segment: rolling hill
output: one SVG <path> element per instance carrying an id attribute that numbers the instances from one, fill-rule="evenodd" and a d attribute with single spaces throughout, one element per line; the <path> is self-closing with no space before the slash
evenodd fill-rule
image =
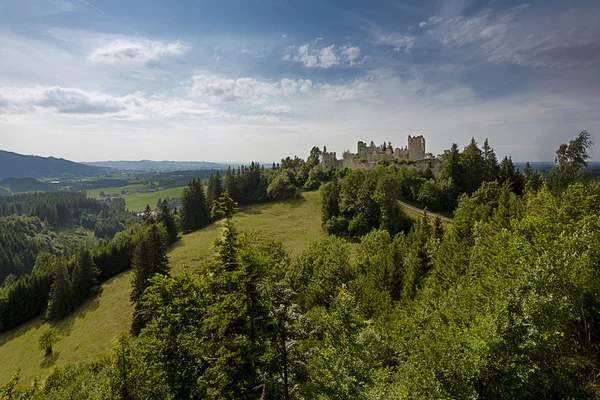
<path id="1" fill-rule="evenodd" d="M 36 178 L 58 177 L 65 176 L 77 176 L 97 174 L 106 172 L 108 168 L 102 168 L 78 163 L 60 158 L 50 157 L 43 157 L 32 155 L 26 155 L 0 150 L 0 179 L 8 177 L 21 178 L 29 177 Z"/>
<path id="2" fill-rule="evenodd" d="M 133 309 L 130 299 L 132 271 L 126 271 L 103 284 L 98 294 L 64 319 L 51 325 L 60 332 L 60 338 L 55 347 L 54 356 L 47 360 L 38 347 L 39 336 L 51 326 L 41 318 L 36 318 L 13 329 L 0 334 L 0 387 L 8 381 L 16 370 L 20 368 L 21 386 L 29 386 L 35 377 L 45 378 L 55 367 L 80 362 L 90 362 L 109 354 L 118 336 L 129 331 Z M 257 238 L 281 241 L 292 256 L 298 255 L 307 248 L 309 244 L 325 235 L 321 227 L 320 201 L 319 192 L 304 192 L 302 198 L 245 207 L 233 218 L 239 231 L 253 232 Z M 185 235 L 173 246 L 168 255 L 173 275 L 188 268 L 195 269 L 212 260 L 215 251 L 212 245 L 222 231 L 222 222 L 217 222 L 196 232 Z"/>
<path id="3" fill-rule="evenodd" d="M 48 183 L 39 181 L 33 178 L 18 178 L 8 177 L 0 180 L 0 188 L 5 188 L 12 193 L 37 192 L 53 192 L 58 190 L 58 186 Z"/>

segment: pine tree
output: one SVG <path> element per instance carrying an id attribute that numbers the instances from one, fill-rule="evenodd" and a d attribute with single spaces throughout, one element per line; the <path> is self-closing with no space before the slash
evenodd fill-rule
<path id="1" fill-rule="evenodd" d="M 256 387 L 260 385 L 259 364 L 264 353 L 264 335 L 261 329 L 266 329 L 265 320 L 268 314 L 266 303 L 258 288 L 261 278 L 261 269 L 253 258 L 251 250 L 244 248 L 240 245 L 232 218 L 237 204 L 225 193 L 215 205 L 215 211 L 226 217 L 226 222 L 222 238 L 215 244 L 219 249 L 215 259 L 214 272 L 208 285 L 208 296 L 210 301 L 202 327 L 203 337 L 203 353 L 208 363 L 206 370 L 198 380 L 200 387 L 212 398 L 249 398 L 254 396 Z"/>
<path id="2" fill-rule="evenodd" d="M 485 168 L 483 155 L 481 149 L 478 148 L 477 143 L 473 137 L 470 143 L 463 152 L 460 157 L 461 173 L 461 177 L 458 184 L 462 191 L 470 194 L 476 191 L 485 179 Z"/>
<path id="3" fill-rule="evenodd" d="M 185 233 L 189 233 L 207 226 L 210 222 L 209 212 L 206 205 L 206 201 L 203 184 L 200 180 L 194 179 L 189 183 L 188 187 L 184 189 L 181 199 L 182 204 L 180 212 L 181 229 Z"/>
<path id="4" fill-rule="evenodd" d="M 89 295 L 91 290 L 97 283 L 97 279 L 99 275 L 99 271 L 95 264 L 90 252 L 91 251 L 84 251 L 76 262 L 72 275 L 72 285 L 74 301 L 78 304 L 82 303 Z"/>
<path id="5" fill-rule="evenodd" d="M 157 217 L 157 221 L 163 224 L 166 230 L 169 239 L 169 243 L 173 243 L 177 240 L 178 234 L 178 230 L 173 213 L 172 213 L 167 201 L 163 200 Z"/>
<path id="6" fill-rule="evenodd" d="M 485 180 L 492 181 L 497 179 L 499 175 L 500 171 L 497 158 L 493 148 L 491 148 L 488 142 L 487 137 L 483 146 L 483 151 L 485 174 Z"/>
<path id="7" fill-rule="evenodd" d="M 151 224 L 155 222 L 154 218 L 153 213 L 149 205 L 150 204 L 147 204 L 144 211 L 143 216 L 142 214 L 142 219 L 145 224 Z"/>
<path id="8" fill-rule="evenodd" d="M 50 320 L 57 320 L 66 316 L 73 309 L 73 294 L 66 261 L 65 260 L 57 262 L 54 281 L 51 287 L 46 314 L 46 318 Z"/>
<path id="9" fill-rule="evenodd" d="M 512 157 L 505 157 L 500 165 L 500 171 L 499 175 L 498 180 L 501 185 L 506 183 L 510 184 L 512 191 L 517 194 L 522 194 L 524 187 L 524 180 L 523 176 L 520 171 L 517 170 L 512 161 Z"/>
<path id="10" fill-rule="evenodd" d="M 211 175 L 209 180 L 209 184 L 207 190 L 207 204 L 208 210 L 212 210 L 215 201 L 218 200 L 223 192 L 223 185 L 221 177 L 219 171 L 216 171 L 215 175 Z"/>
<path id="11" fill-rule="evenodd" d="M 462 175 L 462 172 L 460 162 L 461 155 L 457 144 L 453 143 L 450 149 L 446 151 L 442 157 L 442 166 L 440 174 L 440 179 L 450 179 L 457 186 L 459 186 Z"/>
<path id="12" fill-rule="evenodd" d="M 164 235 L 156 224 L 153 224 L 142 234 L 134 252 L 133 259 L 134 276 L 132 282 L 132 290 L 130 298 L 135 307 L 134 317 L 132 323 L 132 333 L 137 335 L 140 331 L 148 322 L 149 316 L 145 314 L 141 301 L 144 292 L 149 285 L 149 279 L 157 274 L 168 275 L 169 271 L 168 259 L 166 255 L 166 245 Z"/>

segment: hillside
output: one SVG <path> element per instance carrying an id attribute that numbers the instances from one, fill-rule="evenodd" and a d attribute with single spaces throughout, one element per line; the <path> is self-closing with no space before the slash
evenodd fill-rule
<path id="1" fill-rule="evenodd" d="M 53 192 L 58 190 L 58 186 L 48 183 L 39 181 L 33 178 L 18 178 L 8 177 L 0 180 L 0 188 L 5 188 L 12 193 L 35 192 Z"/>
<path id="2" fill-rule="evenodd" d="M 158 172 L 182 171 L 199 170 L 221 170 L 226 169 L 231 164 L 225 163 L 206 162 L 184 161 L 161 161 L 142 160 L 138 161 L 109 161 L 87 162 L 84 164 L 91 166 L 133 171 Z"/>
<path id="3" fill-rule="evenodd" d="M 107 168 L 101 168 L 93 166 L 81 164 L 71 161 L 59 158 L 49 157 L 43 157 L 32 155 L 26 155 L 0 150 L 0 179 L 8 177 L 22 178 L 25 177 L 42 178 L 49 177 L 57 177 L 69 175 L 74 175 L 78 176 L 85 175 L 97 174 L 105 172 Z"/>
<path id="4" fill-rule="evenodd" d="M 102 286 L 99 294 L 62 321 L 53 326 L 60 331 L 61 337 L 56 346 L 53 358 L 47 362 L 37 345 L 40 335 L 49 328 L 49 324 L 38 318 L 0 335 L 0 387 L 8 381 L 16 369 L 21 369 L 21 385 L 28 386 L 34 377 L 47 376 L 54 367 L 72 363 L 87 362 L 109 353 L 115 340 L 120 334 L 128 331 L 131 323 L 131 313 L 133 309 L 129 301 L 131 272 L 128 271 L 106 282 Z M 272 239 L 281 241 L 292 255 L 298 255 L 314 240 L 324 236 L 320 221 L 320 200 L 318 192 L 305 192 L 302 199 L 265 204 L 244 208 L 233 218 L 241 231 L 254 231 L 259 238 Z M 169 253 L 170 264 L 174 273 L 180 272 L 187 267 L 194 268 L 209 261 L 215 252 L 210 245 L 219 237 L 221 229 L 220 223 L 214 223 L 206 228 L 188 235 L 184 235 Z"/>

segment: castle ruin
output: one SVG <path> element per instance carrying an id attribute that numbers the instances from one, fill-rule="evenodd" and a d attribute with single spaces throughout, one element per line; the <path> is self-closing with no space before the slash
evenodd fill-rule
<path id="1" fill-rule="evenodd" d="M 357 154 L 345 152 L 342 159 L 338 160 L 335 152 L 329 153 L 325 147 L 322 154 L 322 167 L 325 170 L 349 168 L 354 169 L 365 169 L 374 168 L 379 160 L 386 159 L 391 162 L 404 163 L 414 165 L 420 171 L 430 167 L 437 177 L 441 168 L 441 163 L 439 159 L 431 157 L 427 158 L 425 137 L 421 136 L 408 136 L 407 146 L 393 149 L 391 146 L 383 145 L 377 146 L 372 142 L 368 145 L 360 140 L 357 145 Z"/>

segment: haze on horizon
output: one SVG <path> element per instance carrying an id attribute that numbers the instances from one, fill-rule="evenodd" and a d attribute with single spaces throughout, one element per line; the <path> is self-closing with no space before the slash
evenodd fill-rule
<path id="1" fill-rule="evenodd" d="M 596 1 L 421 1 L 325 1 L 237 0 L 209 1 L 111 0 L 0 0 L 0 150 L 85 161 L 115 160 L 268 161 L 295 154 L 305 157 L 314 144 L 332 151 L 355 150 L 357 140 L 393 143 L 394 147 L 405 145 L 407 135 L 425 135 L 428 151 L 438 155 L 455 141 L 462 149 L 474 135 L 481 145 L 487 136 L 499 158 L 510 154 L 515 161 L 552 161 L 556 148 L 586 128 L 600 145 L 600 3 Z M 592 161 L 600 158 L 600 150 L 591 150 Z"/>

